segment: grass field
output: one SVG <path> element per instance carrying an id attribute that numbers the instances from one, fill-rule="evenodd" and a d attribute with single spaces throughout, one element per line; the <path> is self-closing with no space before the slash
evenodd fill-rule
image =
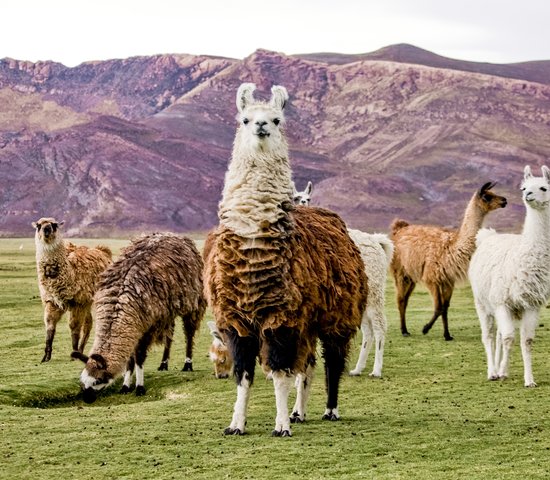
<path id="1" fill-rule="evenodd" d="M 322 368 L 319 362 L 308 410 L 308 422 L 293 427 L 293 438 L 271 438 L 275 412 L 273 388 L 258 370 L 250 401 L 247 436 L 226 438 L 221 433 L 230 421 L 235 395 L 234 381 L 215 379 L 206 353 L 210 340 L 205 319 L 196 343 L 194 372 L 180 372 L 184 360 L 183 335 L 178 327 L 169 372 L 157 372 L 162 349 L 153 349 L 145 365 L 146 396 L 118 395 L 119 382 L 102 394 L 92 406 L 82 402 L 77 381 L 83 364 L 70 360 L 70 338 L 66 319 L 61 320 L 54 343 L 52 361 L 41 365 L 44 345 L 44 330 L 35 272 L 34 249 L 32 239 L 5 239 L 0 241 L 0 479 L 191 479 L 336 478 L 409 479 L 531 479 L 550 478 L 550 374 L 547 357 L 550 350 L 550 310 L 543 310 L 534 348 L 533 369 L 538 389 L 524 389 L 521 357 L 518 344 L 514 349 L 509 379 L 503 382 L 487 382 L 485 358 L 469 287 L 456 289 L 450 312 L 450 329 L 456 340 L 445 343 L 439 321 L 427 337 L 419 332 L 431 313 L 431 300 L 423 288 L 414 293 L 409 308 L 409 338 L 400 337 L 392 284 L 388 283 L 386 308 L 389 324 L 382 380 L 346 376 L 341 384 L 340 422 L 321 422 L 325 398 Z M 356 362 L 360 336 L 355 339 L 350 364 Z M 107 241 L 116 253 L 126 241 Z"/>

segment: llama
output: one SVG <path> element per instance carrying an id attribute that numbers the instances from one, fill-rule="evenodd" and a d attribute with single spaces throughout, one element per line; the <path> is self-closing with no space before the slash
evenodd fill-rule
<path id="1" fill-rule="evenodd" d="M 519 321 L 521 350 L 524 364 L 524 386 L 535 387 L 531 362 L 531 352 L 541 307 L 545 306 L 550 294 L 550 200 L 550 170 L 546 166 L 542 166 L 542 177 L 534 177 L 527 165 L 524 170 L 524 179 L 521 187 L 523 200 L 526 210 L 522 234 L 497 234 L 493 229 L 482 229 L 477 236 L 477 248 L 470 263 L 469 274 L 477 312 L 481 327 L 482 337 L 487 359 L 487 375 L 489 380 L 503 379 L 508 377 L 510 354 L 515 335 L 515 321 Z"/>
<path id="2" fill-rule="evenodd" d="M 375 344 L 375 359 L 373 369 L 369 376 L 379 379 L 382 375 L 383 355 L 387 322 L 384 310 L 386 281 L 388 268 L 393 255 L 393 244 L 386 234 L 368 234 L 359 230 L 348 229 L 348 233 L 359 249 L 365 266 L 365 270 L 368 280 L 368 288 L 367 307 L 363 314 L 361 326 L 362 336 L 362 344 L 359 357 L 355 368 L 348 373 L 353 376 L 360 375 L 365 368 L 368 355 L 373 343 Z M 296 205 L 309 205 L 313 186 L 310 180 L 305 190 L 299 192 L 294 189 L 293 198 Z"/>
<path id="3" fill-rule="evenodd" d="M 475 249 L 475 237 L 487 214 L 492 211 L 506 206 L 506 199 L 492 192 L 495 183 L 488 182 L 484 184 L 471 198 L 466 208 L 461 225 L 458 230 L 426 225 L 410 225 L 402 220 L 394 220 L 391 226 L 391 235 L 395 249 L 390 267 L 395 281 L 397 304 L 399 310 L 402 336 L 410 336 L 406 326 L 405 314 L 409 298 L 418 282 L 425 284 L 433 298 L 434 310 L 432 318 L 423 328 L 423 334 L 427 334 L 439 316 L 442 317 L 445 341 L 453 340 L 448 327 L 448 310 L 455 284 L 465 279 L 471 257 Z"/>
<path id="4" fill-rule="evenodd" d="M 321 339 L 326 375 L 327 402 L 323 419 L 338 420 L 338 389 L 352 337 L 360 325 L 367 294 L 367 281 L 359 251 L 348 235 L 344 223 L 336 214 L 324 209 L 292 206 L 292 186 L 287 144 L 282 128 L 284 121 L 283 109 L 289 97 L 284 87 L 274 85 L 270 102 L 256 101 L 253 96 L 254 84 L 243 84 L 238 88 L 237 97 L 240 125 L 237 131 L 219 209 L 220 227 L 210 235 L 205 268 L 205 291 L 219 329 L 226 339 L 234 361 L 234 374 L 237 385 L 237 395 L 231 423 L 223 432 L 227 435 L 244 435 L 250 388 L 254 379 L 256 357 L 260 356 L 261 364 L 272 371 L 277 413 L 272 436 L 291 436 L 288 398 L 293 378 L 298 374 L 304 386 L 299 408 L 292 412 L 292 422 L 303 421 L 314 366 L 317 339 Z"/>
<path id="5" fill-rule="evenodd" d="M 85 402 L 90 403 L 95 400 L 98 392 L 113 382 L 117 376 L 124 372 L 124 380 L 121 393 L 131 392 L 131 384 L 134 367 L 136 372 L 135 391 L 137 396 L 145 394 L 143 367 L 149 347 L 153 344 L 163 343 L 168 346 L 173 336 L 176 315 L 182 316 L 187 345 L 186 362 L 191 364 L 194 335 L 201 322 L 206 307 L 202 279 L 203 261 L 191 239 L 168 233 L 155 233 L 135 239 L 131 245 L 124 249 L 120 256 L 102 276 L 96 296 L 96 329 L 94 342 L 89 356 L 73 351 L 73 357 L 82 360 L 86 365 L 80 377 Z M 190 364 L 188 370 L 193 370 Z"/>
<path id="6" fill-rule="evenodd" d="M 69 322 L 73 350 L 82 352 L 90 335 L 93 322 L 92 311 L 93 299 L 100 275 L 111 262 L 112 254 L 108 247 L 102 246 L 91 248 L 64 241 L 60 228 L 65 222 L 59 222 L 54 218 L 41 218 L 32 224 L 35 229 L 36 262 L 39 290 L 42 303 L 44 307 L 44 321 L 46 332 L 45 352 L 41 362 L 51 361 L 53 343 L 57 324 L 67 310 L 70 316 Z"/>
<path id="7" fill-rule="evenodd" d="M 233 361 L 225 340 L 223 338 L 214 321 L 207 322 L 211 334 L 213 338 L 212 342 L 209 348 L 209 357 L 214 365 L 214 373 L 216 378 L 221 379 L 228 378 L 232 371 Z"/>
<path id="8" fill-rule="evenodd" d="M 293 183 L 293 201 L 295 205 L 310 206 L 311 197 L 313 186 L 311 181 L 309 180 L 305 190 L 298 192 Z"/>

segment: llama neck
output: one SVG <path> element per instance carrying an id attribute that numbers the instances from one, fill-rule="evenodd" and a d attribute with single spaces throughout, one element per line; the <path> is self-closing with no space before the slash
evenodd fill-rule
<path id="1" fill-rule="evenodd" d="M 65 243 L 62 239 L 58 237 L 54 243 L 48 244 L 41 241 L 35 238 L 36 253 L 36 257 L 37 263 L 44 262 L 50 263 L 52 262 L 56 262 L 60 264 L 66 264 L 66 248 Z"/>
<path id="2" fill-rule="evenodd" d="M 477 234 L 483 223 L 486 214 L 480 210 L 477 204 L 477 191 L 472 197 L 465 211 L 461 225 L 458 231 L 455 246 L 458 251 L 471 257 L 475 249 L 475 239 Z"/>
<path id="3" fill-rule="evenodd" d="M 248 238 L 281 236 L 282 232 L 276 228 L 277 224 L 288 216 L 288 212 L 292 199 L 292 192 L 291 171 L 288 159 L 288 147 L 283 139 L 276 149 L 264 150 L 240 143 L 237 136 L 230 165 L 225 178 L 225 184 L 219 208 L 220 223 L 233 231 L 240 236 Z"/>
<path id="4" fill-rule="evenodd" d="M 522 233 L 522 247 L 526 248 L 530 251 L 547 252 L 550 250 L 550 244 L 548 241 L 548 237 L 550 234 L 550 215 L 549 208 L 537 209 L 527 206 L 525 220 Z"/>

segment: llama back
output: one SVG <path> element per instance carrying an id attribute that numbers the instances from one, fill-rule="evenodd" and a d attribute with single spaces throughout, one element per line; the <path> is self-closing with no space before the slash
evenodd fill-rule
<path id="1" fill-rule="evenodd" d="M 253 243 L 235 235 L 231 230 L 221 227 L 210 239 L 218 244 L 214 255 L 208 255 L 209 248 L 205 248 L 205 254 L 209 256 L 206 267 L 209 272 L 205 276 L 210 282 L 207 288 L 213 310 L 222 310 L 225 324 L 217 325 L 222 329 L 233 327 L 243 336 L 249 335 L 252 329 L 260 325 L 262 330 L 273 329 L 283 326 L 301 329 L 304 323 L 300 321 L 306 309 L 312 316 L 322 304 L 327 311 L 341 311 L 341 318 L 337 319 L 342 329 L 355 331 L 360 325 L 367 294 L 367 280 L 359 251 L 348 235 L 343 221 L 336 214 L 324 209 L 312 207 L 297 207 L 291 214 L 295 226 L 285 239 L 257 239 Z M 322 329 L 323 322 L 332 323 L 335 319 L 321 313 L 319 319 Z M 247 322 L 239 312 L 243 310 L 247 311 L 247 317 L 255 319 L 252 323 Z M 361 292 L 359 302 L 355 301 L 348 292 Z M 261 323 L 266 312 L 270 312 L 268 323 Z M 242 274 L 245 268 L 249 274 L 244 283 Z M 223 289 L 226 283 L 232 283 L 234 288 Z M 223 275 L 213 274 L 223 269 Z M 282 315 L 274 315 L 279 309 Z M 308 292 L 307 297 L 303 295 L 304 290 Z"/>

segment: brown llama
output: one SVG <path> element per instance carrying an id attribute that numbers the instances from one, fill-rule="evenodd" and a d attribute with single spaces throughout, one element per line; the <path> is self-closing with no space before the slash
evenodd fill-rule
<path id="1" fill-rule="evenodd" d="M 345 224 L 335 213 L 319 208 L 293 207 L 292 199 L 293 192 L 286 139 L 281 128 L 284 122 L 283 111 L 289 95 L 284 87 L 274 85 L 269 103 L 254 100 L 252 93 L 255 88 L 254 84 L 242 84 L 236 96 L 240 125 L 237 131 L 219 210 L 220 226 L 210 236 L 205 247 L 205 291 L 218 328 L 226 339 L 234 361 L 234 374 L 237 385 L 237 396 L 231 423 L 224 433 L 228 435 L 244 434 L 250 389 L 254 379 L 255 366 L 258 355 L 263 366 L 272 371 L 277 411 L 273 436 L 291 436 L 290 422 L 304 422 L 306 402 L 314 368 L 317 338 L 321 341 L 325 365 L 327 401 L 323 419 L 338 420 L 338 391 L 352 337 L 360 326 L 367 295 L 367 280 L 359 251 L 348 235 Z M 288 398 L 296 374 L 303 383 L 302 395 L 289 419 Z"/>
<path id="2" fill-rule="evenodd" d="M 494 184 L 490 182 L 485 184 L 474 193 L 466 208 L 459 230 L 427 225 L 411 225 L 402 220 L 394 220 L 390 227 L 395 249 L 393 259 L 390 267 L 395 281 L 397 303 L 400 315 L 402 336 L 409 336 L 406 324 L 405 314 L 409 298 L 418 282 L 425 284 L 433 299 L 434 311 L 432 318 L 423 328 L 422 333 L 427 334 L 439 316 L 442 317 L 445 341 L 453 340 L 448 327 L 448 310 L 455 284 L 466 279 L 470 260 L 476 247 L 475 239 L 485 217 L 489 212 L 506 206 L 506 199 L 492 192 Z"/>
<path id="3" fill-rule="evenodd" d="M 86 365 L 80 377 L 85 402 L 90 403 L 96 399 L 97 392 L 109 385 L 120 375 L 124 373 L 124 380 L 121 393 L 129 393 L 132 389 L 131 382 L 135 367 L 135 392 L 137 396 L 145 394 L 143 365 L 151 345 L 163 343 L 168 349 L 173 336 L 176 316 L 182 317 L 187 346 L 185 370 L 192 370 L 191 362 L 194 336 L 201 322 L 206 306 L 202 279 L 203 261 L 192 240 L 188 238 L 169 233 L 156 233 L 140 237 L 125 248 L 118 259 L 102 275 L 96 297 L 96 328 L 94 342 L 89 356 L 74 351 L 72 356 L 83 361 Z"/>
<path id="4" fill-rule="evenodd" d="M 108 247 L 100 246 L 93 248 L 78 246 L 63 240 L 60 228 L 64 222 L 59 222 L 53 218 L 41 218 L 32 224 L 35 229 L 36 260 L 39 289 L 44 311 L 44 322 L 46 330 L 45 352 L 41 362 L 47 362 L 51 360 L 53 342 L 57 324 L 67 310 L 70 315 L 69 324 L 71 333 L 73 350 L 82 352 L 90 335 L 93 322 L 91 310 L 100 275 L 111 262 L 112 254 Z"/>

